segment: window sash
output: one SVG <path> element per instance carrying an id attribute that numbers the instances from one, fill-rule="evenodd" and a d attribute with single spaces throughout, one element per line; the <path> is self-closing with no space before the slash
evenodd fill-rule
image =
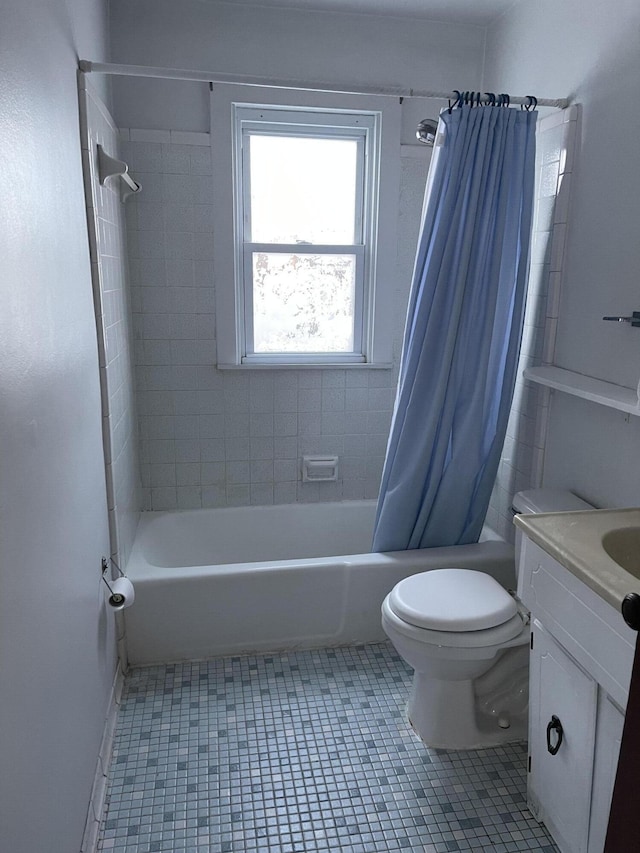
<path id="1" fill-rule="evenodd" d="M 344 362 L 364 362 L 366 358 L 364 352 L 364 294 L 366 247 L 362 244 L 309 244 L 256 243 L 248 242 L 243 245 L 242 255 L 244 318 L 244 341 L 242 363 L 282 363 L 293 362 L 308 363 L 325 362 L 329 363 Z M 353 351 L 341 351 L 262 353 L 256 353 L 254 349 L 253 305 L 253 255 L 260 252 L 272 254 L 327 255 L 355 255 L 355 275 L 353 329 Z"/>
<path id="2" fill-rule="evenodd" d="M 259 123 L 242 120 L 240 137 L 242 172 L 241 176 L 242 194 L 242 212 L 241 233 L 243 242 L 250 242 L 252 238 L 251 205 L 250 137 L 256 135 L 294 137 L 308 137 L 314 139 L 330 139 L 351 140 L 357 143 L 357 161 L 354 219 L 354 242 L 364 244 L 367 227 L 365 206 L 366 188 L 366 156 L 370 130 L 368 126 L 354 131 L 350 126 L 346 129 L 328 127 L 324 125 L 296 125 L 289 120 L 286 124 L 264 121 Z"/>

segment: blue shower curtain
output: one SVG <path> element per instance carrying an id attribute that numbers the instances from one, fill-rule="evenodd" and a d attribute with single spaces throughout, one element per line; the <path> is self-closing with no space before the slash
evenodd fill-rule
<path id="1" fill-rule="evenodd" d="M 523 318 L 533 202 L 536 112 L 500 106 L 465 106 L 441 113 L 438 142 L 429 174 L 408 310 L 396 401 L 379 497 L 373 551 L 401 550 L 476 542 L 480 533 L 498 467 L 513 391 Z"/>

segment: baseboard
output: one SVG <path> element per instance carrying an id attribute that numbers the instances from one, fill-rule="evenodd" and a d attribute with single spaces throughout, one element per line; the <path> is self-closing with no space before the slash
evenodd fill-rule
<path id="1" fill-rule="evenodd" d="M 121 701 L 124 683 L 124 675 L 120 663 L 118 663 L 113 681 L 97 763 L 80 853 L 96 853 L 100 826 L 102 819 L 105 802 L 108 772 L 112 753 L 117 717 Z"/>

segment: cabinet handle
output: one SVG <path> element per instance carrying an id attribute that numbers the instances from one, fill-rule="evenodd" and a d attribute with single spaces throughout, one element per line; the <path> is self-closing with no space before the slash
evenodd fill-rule
<path id="1" fill-rule="evenodd" d="M 563 728 L 560 720 L 556 715 L 552 715 L 551 720 L 548 724 L 546 732 L 548 752 L 552 755 L 556 755 L 563 741 Z M 551 732 L 556 731 L 557 739 L 555 745 L 552 745 L 551 740 Z"/>

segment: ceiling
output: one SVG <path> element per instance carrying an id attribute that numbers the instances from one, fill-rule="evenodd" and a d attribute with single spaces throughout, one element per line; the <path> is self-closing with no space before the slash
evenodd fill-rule
<path id="1" fill-rule="evenodd" d="M 288 8 L 302 10 L 313 10 L 346 12 L 418 18 L 428 20 L 484 26 L 515 4 L 519 0 L 224 0 L 236 5 L 246 5 Z"/>

